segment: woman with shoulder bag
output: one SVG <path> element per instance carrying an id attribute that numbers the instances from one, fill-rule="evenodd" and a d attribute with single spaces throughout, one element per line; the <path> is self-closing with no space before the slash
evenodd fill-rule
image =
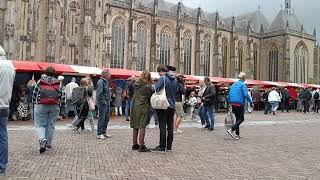
<path id="1" fill-rule="evenodd" d="M 80 82 L 80 87 L 77 88 L 81 88 L 84 93 L 83 94 L 82 103 L 76 105 L 76 109 L 78 116 L 79 120 L 80 120 L 76 126 L 73 130 L 78 132 L 80 133 L 84 133 L 84 129 L 85 129 L 84 123 L 88 115 L 89 109 L 88 97 L 90 92 L 88 90 L 86 86 L 87 86 L 87 81 L 84 77 Z M 92 97 L 92 93 L 91 91 L 91 95 Z M 81 131 L 80 129 L 81 127 Z"/>

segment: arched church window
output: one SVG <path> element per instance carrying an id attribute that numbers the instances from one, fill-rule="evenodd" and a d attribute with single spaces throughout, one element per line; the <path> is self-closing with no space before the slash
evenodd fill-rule
<path id="1" fill-rule="evenodd" d="M 111 45 L 112 43 L 111 52 L 111 62 L 110 67 L 113 68 L 124 68 L 124 61 L 125 43 L 125 23 L 123 19 L 122 18 L 118 18 L 114 20 L 112 24 L 112 40 Z"/>
<path id="2" fill-rule="evenodd" d="M 243 69 L 242 66 L 243 65 L 244 53 L 244 49 L 243 44 L 240 40 L 238 43 L 238 69 L 240 73 Z"/>
<path id="3" fill-rule="evenodd" d="M 294 81 L 297 83 L 305 83 L 307 82 L 308 72 L 308 52 L 307 47 L 303 44 L 301 43 L 297 45 L 296 49 L 295 47 L 294 66 Z"/>
<path id="4" fill-rule="evenodd" d="M 226 39 L 224 38 L 222 41 L 222 73 L 223 77 L 227 77 L 227 66 L 228 50 L 228 43 Z"/>
<path id="5" fill-rule="evenodd" d="M 190 32 L 186 32 L 184 33 L 183 44 L 184 48 L 183 55 L 183 60 L 184 64 L 183 71 L 182 73 L 187 74 L 191 74 L 191 62 L 192 46 L 192 36 Z"/>
<path id="6" fill-rule="evenodd" d="M 171 64 L 170 63 L 171 51 L 170 52 L 171 40 L 170 29 L 167 27 L 166 27 L 162 30 L 160 38 L 160 64 L 167 65 Z"/>
<path id="7" fill-rule="evenodd" d="M 204 40 L 204 44 L 203 49 L 204 47 L 203 54 L 203 59 L 204 67 L 204 71 L 202 75 L 205 76 L 209 76 L 210 72 L 210 61 L 211 57 L 210 55 L 211 43 L 210 38 L 211 40 L 210 36 L 206 35 L 208 36 L 205 36 Z"/>
<path id="8" fill-rule="evenodd" d="M 278 62 L 279 54 L 278 47 L 277 45 L 273 43 L 270 48 L 269 53 L 269 80 L 272 81 L 278 81 Z"/>
<path id="9" fill-rule="evenodd" d="M 254 47 L 253 56 L 254 63 L 253 66 L 253 78 L 256 79 L 258 78 L 257 74 L 258 64 L 258 48 L 256 43 L 255 42 L 253 49 Z"/>
<path id="10" fill-rule="evenodd" d="M 135 69 L 140 71 L 145 70 L 146 66 L 146 62 L 147 44 L 147 25 L 143 22 L 142 22 L 137 25 L 137 60 Z"/>

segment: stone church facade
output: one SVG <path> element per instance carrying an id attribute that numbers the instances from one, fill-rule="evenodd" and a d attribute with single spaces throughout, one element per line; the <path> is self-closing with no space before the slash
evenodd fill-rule
<path id="1" fill-rule="evenodd" d="M 235 78 L 240 71 L 246 72 L 251 79 L 304 83 L 309 82 L 319 83 L 319 50 L 316 37 L 316 31 L 311 34 L 307 33 L 295 14 L 291 4 L 291 0 L 284 0 L 284 8 L 281 8 L 275 19 L 270 24 L 260 10 L 230 18 L 223 18 L 216 12 L 206 12 L 199 8 L 194 9 L 184 6 L 181 2 L 174 4 L 161 0 L 1 0 L 0 5 L 0 44 L 3 45 L 9 59 L 14 59 L 32 61 L 42 61 L 69 64 L 141 70 L 147 69 L 153 72 L 158 64 L 170 64 L 176 66 L 180 73 L 196 75 L 227 77 Z"/>

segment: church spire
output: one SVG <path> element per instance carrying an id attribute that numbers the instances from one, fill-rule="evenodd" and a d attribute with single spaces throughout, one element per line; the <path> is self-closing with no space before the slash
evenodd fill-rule
<path id="1" fill-rule="evenodd" d="M 285 0 L 285 9 L 291 9 L 292 8 L 291 5 L 291 0 Z"/>

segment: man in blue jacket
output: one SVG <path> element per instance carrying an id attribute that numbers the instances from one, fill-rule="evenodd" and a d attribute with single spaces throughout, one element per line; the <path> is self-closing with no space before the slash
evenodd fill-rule
<path id="1" fill-rule="evenodd" d="M 253 107 L 253 102 L 250 96 L 249 96 L 247 87 L 245 83 L 246 74 L 242 72 L 238 75 L 240 80 L 234 83 L 231 87 L 228 95 L 227 100 L 230 104 L 232 106 L 232 110 L 236 117 L 236 123 L 228 130 L 227 131 L 234 139 L 239 140 L 240 138 L 240 132 L 239 128 L 240 124 L 244 121 L 244 109 L 245 101 L 249 102 L 251 107 Z M 235 134 L 233 133 L 235 130 Z"/>
<path id="2" fill-rule="evenodd" d="M 158 65 L 157 70 L 158 74 L 159 72 L 160 78 L 155 85 L 155 88 L 157 92 L 165 88 L 167 98 L 169 103 L 169 107 L 166 109 L 158 109 L 156 110 L 158 118 L 159 123 L 160 135 L 160 141 L 159 146 L 158 146 L 152 150 L 155 151 L 165 151 L 165 150 L 169 151 L 172 149 L 173 135 L 174 118 L 175 104 L 175 97 L 177 90 L 178 86 L 176 78 L 170 73 L 168 67 L 167 67 L 163 65 Z"/>

